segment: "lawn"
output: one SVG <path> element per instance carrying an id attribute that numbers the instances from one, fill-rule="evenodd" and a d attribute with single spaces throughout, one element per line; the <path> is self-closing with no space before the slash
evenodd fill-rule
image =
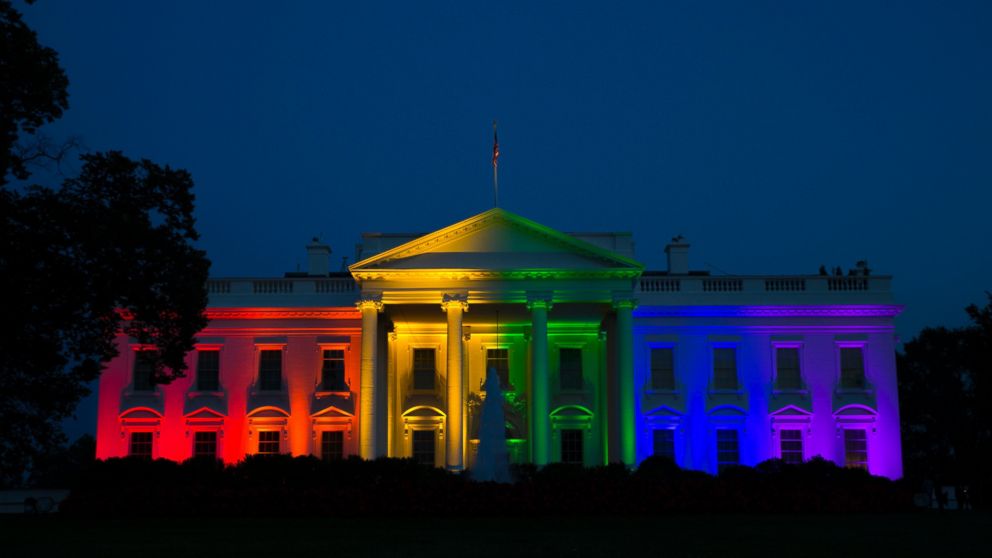
<path id="1" fill-rule="evenodd" d="M 201 518 L 100 520 L 51 517 L 0 517 L 0 554 L 7 556 L 85 556 L 142 558 L 235 555 L 240 557 L 323 556 L 379 556 L 412 558 L 422 556 L 611 556 L 705 557 L 710 556 L 850 556 L 891 557 L 992 556 L 992 514 L 921 513 L 897 515 L 821 515 L 765 516 L 720 515 L 592 518 L 379 518 L 289 518 L 267 519 Z"/>

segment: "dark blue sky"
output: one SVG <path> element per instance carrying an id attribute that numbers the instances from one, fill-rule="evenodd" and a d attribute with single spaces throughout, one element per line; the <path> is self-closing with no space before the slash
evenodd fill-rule
<path id="1" fill-rule="evenodd" d="M 896 299 L 907 307 L 897 326 L 906 340 L 927 324 L 961 325 L 967 320 L 962 308 L 992 290 L 989 209 L 992 197 L 992 2 L 686 2 L 617 7 L 577 2 L 328 3 L 216 2 L 80 2 L 47 0 L 33 6 L 19 5 L 43 43 L 59 51 L 70 80 L 70 111 L 47 132 L 57 137 L 78 133 L 92 150 L 113 149 L 190 170 L 196 182 L 198 226 L 217 275 L 279 275 L 305 261 L 304 243 L 318 233 L 351 261 L 360 231 L 430 231 L 491 207 L 491 119 L 500 119 L 501 206 L 561 230 L 629 230 L 635 234 L 638 257 L 651 268 L 664 269 L 663 244 L 677 233 L 690 238 L 692 267 L 732 273 L 815 273 L 820 264 L 848 266 L 865 257 L 877 273 L 893 274 Z"/>

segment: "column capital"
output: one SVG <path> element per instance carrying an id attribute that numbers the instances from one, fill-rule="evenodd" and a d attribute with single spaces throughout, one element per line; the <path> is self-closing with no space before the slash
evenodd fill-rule
<path id="1" fill-rule="evenodd" d="M 445 293 L 442 298 L 441 307 L 444 312 L 451 308 L 459 308 L 464 312 L 468 311 L 468 295 L 463 293 Z"/>
<path id="2" fill-rule="evenodd" d="M 612 307 L 615 309 L 619 309 L 624 308 L 632 310 L 637 307 L 637 300 L 633 297 L 631 293 L 614 293 L 612 303 Z"/>
<path id="3" fill-rule="evenodd" d="M 536 308 L 542 308 L 550 311 L 552 308 L 553 293 L 549 292 L 528 292 L 527 295 L 526 306 L 528 310 L 532 310 Z"/>
<path id="4" fill-rule="evenodd" d="M 382 294 L 362 294 L 356 303 L 356 307 L 360 310 L 370 309 L 374 308 L 378 312 L 383 311 Z"/>

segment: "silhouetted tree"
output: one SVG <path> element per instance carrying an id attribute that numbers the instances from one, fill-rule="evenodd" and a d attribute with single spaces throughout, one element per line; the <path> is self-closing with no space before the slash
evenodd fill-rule
<path id="1" fill-rule="evenodd" d="M 44 123 L 56 119 L 67 106 L 66 81 L 54 51 L 41 46 L 8 1 L 0 0 L 0 259 L 0 289 L 5 330 L 0 345 L 0 486 L 21 484 L 28 469 L 47 454 L 59 451 L 65 441 L 59 425 L 89 391 L 87 383 L 97 378 L 104 364 L 118 354 L 114 341 L 119 332 L 156 347 L 155 378 L 162 383 L 185 373 L 184 355 L 193 347 L 194 335 L 205 326 L 206 284 L 209 265 L 204 252 L 192 246 L 198 237 L 194 226 L 192 180 L 188 172 L 147 161 L 134 161 L 117 152 L 82 155 L 82 172 L 59 187 L 33 186 L 12 188 L 5 177 L 27 178 L 27 170 L 17 144 Z"/>
<path id="2" fill-rule="evenodd" d="M 988 303 L 982 309 L 973 304 L 966 309 L 974 324 L 966 327 L 951 329 L 940 327 L 924 329 L 916 338 L 905 344 L 904 353 L 898 355 L 901 415 L 907 476 L 917 480 L 930 479 L 942 484 L 969 485 L 977 499 L 988 500 L 992 484 L 992 475 L 987 465 L 992 457 L 992 293 Z"/>
<path id="3" fill-rule="evenodd" d="M 45 488 L 71 488 L 94 462 L 96 445 L 95 438 L 89 434 L 84 434 L 71 444 L 58 451 L 48 453 L 42 456 L 33 464 L 30 476 L 30 486 Z"/>
<path id="4" fill-rule="evenodd" d="M 81 176 L 67 180 L 59 190 L 36 186 L 21 192 L 0 191 L 0 292 L 5 293 L 4 318 L 13 327 L 0 338 L 0 467 L 0 483 L 16 483 L 35 457 L 56 448 L 62 441 L 59 424 L 88 392 L 87 383 L 98 377 L 104 363 L 116 356 L 115 337 L 120 330 L 140 342 L 157 346 L 156 378 L 163 383 L 185 372 L 184 355 L 193 348 L 194 335 L 205 326 L 206 285 L 209 263 L 203 252 L 191 245 L 197 238 L 193 216 L 192 180 L 186 171 L 162 167 L 146 160 L 133 162 L 118 152 L 84 155 Z"/>
<path id="5" fill-rule="evenodd" d="M 25 152 L 39 153 L 35 149 L 16 146 L 21 134 L 33 134 L 39 127 L 60 117 L 68 107 L 68 80 L 63 70 L 59 65 L 57 53 L 52 49 L 39 44 L 35 33 L 22 20 L 21 15 L 8 0 L 0 0 L 0 186 L 6 184 L 9 173 L 19 179 L 27 179 L 28 173 L 25 164 Z"/>

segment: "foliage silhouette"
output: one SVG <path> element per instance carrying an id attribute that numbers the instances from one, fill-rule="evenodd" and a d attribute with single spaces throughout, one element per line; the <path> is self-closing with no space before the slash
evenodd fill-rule
<path id="1" fill-rule="evenodd" d="M 32 135 L 41 125 L 57 120 L 68 107 L 68 80 L 58 61 L 58 54 L 52 49 L 39 44 L 36 33 L 23 22 L 21 15 L 8 0 L 0 0 L 0 187 L 6 184 L 8 174 L 22 180 L 29 176 L 23 155 L 24 150 L 17 145 L 22 134 Z"/>
<path id="2" fill-rule="evenodd" d="M 57 119 L 68 106 L 68 81 L 53 50 L 41 45 L 8 0 L 0 0 L 0 279 L 5 323 L 13 325 L 0 339 L 0 487 L 22 484 L 32 466 L 43 467 L 46 457 L 65 451 L 61 423 L 89 391 L 87 383 L 97 378 L 104 364 L 117 355 L 116 338 L 122 332 L 140 343 L 155 345 L 154 380 L 164 383 L 185 373 L 184 355 L 193 348 L 194 335 L 205 326 L 206 286 L 209 261 L 193 244 L 198 238 L 193 217 L 192 180 L 188 172 L 144 160 L 134 161 L 115 151 L 82 155 L 82 171 L 57 187 L 7 184 L 9 176 L 22 181 L 29 177 L 25 154 L 38 155 L 46 143 L 33 136 L 39 126 Z"/>
<path id="3" fill-rule="evenodd" d="M 965 327 L 950 329 L 943 327 L 926 328 L 915 338 L 904 345 L 904 351 L 897 355 L 903 446 L 907 477 L 916 482 L 930 480 L 942 485 L 955 485 L 969 488 L 975 506 L 987 506 L 992 492 L 992 474 L 987 465 L 992 459 L 992 294 L 988 294 L 989 300 L 985 306 L 970 305 L 966 310 L 974 324 Z"/>
<path id="4" fill-rule="evenodd" d="M 587 468 L 556 463 L 540 469 L 526 465 L 516 469 L 516 483 L 472 482 L 470 477 L 415 463 L 409 459 L 381 458 L 370 462 L 356 458 L 334 461 L 284 456 L 250 456 L 238 464 L 225 467 L 214 461 L 192 460 L 182 463 L 125 458 L 96 462 L 83 473 L 61 510 L 68 515 L 93 516 L 362 516 L 424 516 L 615 515 L 697 512 L 772 513 L 817 512 L 887 512 L 911 509 L 911 496 L 904 484 L 872 476 L 860 470 L 844 469 L 818 458 L 800 465 L 765 463 L 755 468 L 737 467 L 717 477 L 650 459 L 633 473 L 621 464 Z"/>

